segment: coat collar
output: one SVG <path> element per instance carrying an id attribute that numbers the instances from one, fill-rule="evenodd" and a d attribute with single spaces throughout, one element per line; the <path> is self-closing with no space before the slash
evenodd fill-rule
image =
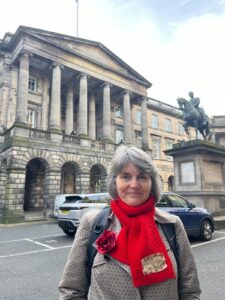
<path id="1" fill-rule="evenodd" d="M 177 217 L 177 216 L 172 215 L 172 214 L 165 212 L 157 208 L 155 210 L 155 220 L 159 223 L 176 223 Z"/>

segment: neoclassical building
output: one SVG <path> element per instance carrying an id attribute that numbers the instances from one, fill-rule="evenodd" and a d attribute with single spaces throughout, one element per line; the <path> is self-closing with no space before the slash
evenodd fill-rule
<path id="1" fill-rule="evenodd" d="M 182 126 L 182 115 L 180 110 L 167 104 L 147 97 L 147 90 L 151 87 L 151 83 L 124 62 L 101 43 L 55 33 L 28 27 L 20 26 L 15 34 L 7 33 L 0 42 L 0 223 L 10 223 L 23 221 L 27 211 L 39 211 L 45 213 L 53 208 L 54 199 L 56 194 L 65 193 L 72 193 L 101 192 L 105 191 L 105 181 L 108 166 L 117 146 L 121 143 L 134 144 L 148 152 L 155 161 L 160 173 L 164 190 L 173 190 L 173 164 L 170 157 L 166 157 L 163 151 L 171 148 L 173 143 L 188 139 L 184 134 Z"/>

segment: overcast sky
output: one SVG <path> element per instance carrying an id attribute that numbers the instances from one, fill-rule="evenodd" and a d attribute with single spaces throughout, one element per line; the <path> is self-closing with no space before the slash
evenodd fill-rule
<path id="1" fill-rule="evenodd" d="M 79 0 L 79 20 L 78 33 L 79 37 L 100 42 L 112 51 L 153 84 L 148 93 L 149 97 L 177 106 L 176 100 L 178 96 L 188 99 L 188 92 L 193 91 L 201 100 L 201 104 L 209 116 L 216 115 L 225 115 L 225 65 L 225 0 L 96 0 Z M 19 25 L 23 25 L 75 36 L 77 31 L 76 10 L 76 0 L 8 0 L 1 1 L 0 20 L 0 39 L 7 32 L 15 32 Z"/>

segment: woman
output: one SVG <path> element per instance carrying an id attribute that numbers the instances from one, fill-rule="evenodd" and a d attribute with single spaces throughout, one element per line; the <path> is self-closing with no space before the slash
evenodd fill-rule
<path id="1" fill-rule="evenodd" d="M 104 240 L 105 231 L 96 241 L 95 246 L 98 250 L 93 263 L 91 273 L 91 284 L 89 290 L 88 277 L 86 270 L 87 245 L 96 214 L 86 214 L 83 218 L 77 232 L 60 284 L 60 299 L 127 300 L 143 299 L 166 300 L 186 299 L 184 300 L 200 299 L 200 290 L 196 267 L 193 256 L 186 233 L 179 218 L 155 209 L 155 204 L 160 198 L 159 176 L 149 156 L 143 151 L 135 147 L 119 146 L 111 163 L 107 179 L 107 189 L 112 198 L 110 205 L 112 211 L 108 218 L 109 224 L 107 231 L 111 236 L 111 241 L 108 245 Z M 173 253 L 166 238 L 161 230 L 160 223 L 175 223 L 176 236 L 179 247 L 179 270 Z M 102 245 L 107 247 L 103 250 Z"/>

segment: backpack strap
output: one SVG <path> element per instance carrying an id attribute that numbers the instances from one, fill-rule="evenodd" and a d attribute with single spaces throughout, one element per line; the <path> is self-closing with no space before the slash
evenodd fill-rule
<path id="1" fill-rule="evenodd" d="M 178 252 L 179 248 L 176 237 L 175 228 L 175 224 L 173 223 L 160 223 L 160 227 L 161 227 L 164 234 L 173 252 L 175 259 L 176 259 L 177 267 L 179 267 L 179 254 Z"/>
<path id="2" fill-rule="evenodd" d="M 180 280 L 179 263 L 179 245 L 176 238 L 175 225 L 174 223 L 161 223 L 160 226 L 172 250 L 176 261 L 178 273 L 178 290 L 179 300 L 180 298 L 180 290 L 179 288 L 180 284 Z"/>
<path id="3" fill-rule="evenodd" d="M 109 227 L 109 225 L 108 218 L 111 213 L 111 209 L 110 207 L 106 207 L 98 213 L 96 217 L 93 225 L 91 229 L 90 237 L 87 246 L 87 263 L 86 261 L 87 272 L 89 284 L 90 285 L 91 274 L 91 270 L 93 263 L 94 258 L 97 252 L 97 250 L 93 245 L 93 244 L 100 235 L 105 229 Z"/>

